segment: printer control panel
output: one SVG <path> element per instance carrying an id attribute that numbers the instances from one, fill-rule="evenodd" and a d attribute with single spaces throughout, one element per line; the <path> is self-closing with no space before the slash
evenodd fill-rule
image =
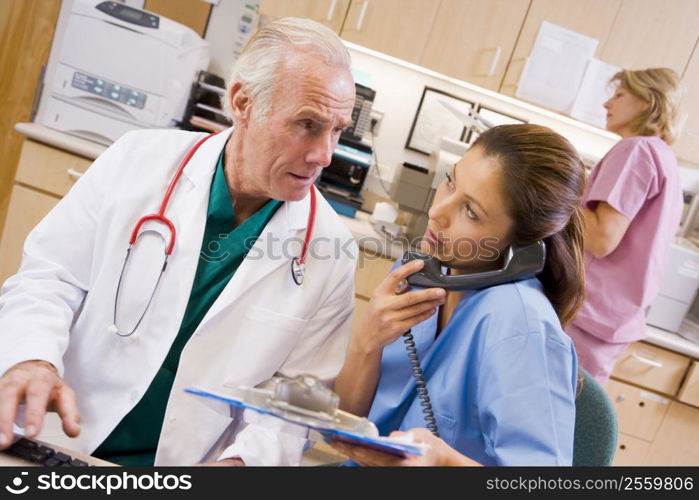
<path id="1" fill-rule="evenodd" d="M 111 16 L 126 22 L 146 27 L 158 29 L 159 25 L 159 16 L 125 5 L 119 2 L 111 1 L 100 2 L 96 7 L 97 9 Z"/>
<path id="2" fill-rule="evenodd" d="M 107 99 L 140 109 L 144 108 L 147 97 L 146 93 L 139 92 L 129 88 L 113 83 L 76 71 L 73 75 L 71 85 L 75 88 L 103 97 Z"/>

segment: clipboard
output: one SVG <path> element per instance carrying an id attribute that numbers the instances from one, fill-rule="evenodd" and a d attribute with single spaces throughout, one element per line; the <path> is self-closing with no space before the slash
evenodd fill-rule
<path id="1" fill-rule="evenodd" d="M 367 419 L 337 409 L 330 415 L 318 416 L 318 412 L 275 400 L 273 392 L 252 388 L 240 388 L 236 395 L 226 395 L 214 393 L 200 388 L 186 388 L 185 392 L 200 397 L 226 403 L 235 408 L 251 410 L 264 415 L 268 415 L 298 425 L 314 430 L 321 434 L 326 442 L 339 441 L 354 445 L 361 446 L 401 457 L 405 457 L 409 455 L 422 456 L 429 446 L 422 443 L 414 443 L 402 438 L 380 437 L 375 425 Z"/>

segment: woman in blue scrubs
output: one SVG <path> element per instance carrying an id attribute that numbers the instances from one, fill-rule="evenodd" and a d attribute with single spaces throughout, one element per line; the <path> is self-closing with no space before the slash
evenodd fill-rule
<path id="1" fill-rule="evenodd" d="M 334 385 L 344 409 L 375 421 L 382 435 L 426 426 L 422 407 L 401 334 L 412 328 L 441 440 L 423 429 L 413 432 L 414 439 L 431 444 L 430 453 L 400 462 L 394 457 L 359 447 L 337 444 L 337 449 L 364 465 L 476 463 L 487 465 L 572 465 L 578 364 L 573 344 L 561 327 L 573 318 L 584 298 L 581 213 L 579 207 L 584 185 L 584 167 L 572 144 L 548 128 L 530 124 L 497 126 L 482 134 L 439 187 L 429 212 L 429 224 L 420 250 L 436 256 L 455 274 L 480 272 L 499 268 L 503 252 L 512 244 L 524 245 L 543 239 L 547 249 L 546 267 L 537 278 L 504 284 L 477 291 L 447 292 L 441 289 L 403 290 L 404 279 L 424 265 L 415 261 L 394 269 L 374 293 L 361 326 L 350 341 L 346 362 Z"/>

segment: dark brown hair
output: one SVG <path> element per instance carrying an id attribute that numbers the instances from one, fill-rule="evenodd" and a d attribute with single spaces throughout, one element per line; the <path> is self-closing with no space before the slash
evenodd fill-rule
<path id="1" fill-rule="evenodd" d="M 583 220 L 580 206 L 585 180 L 583 163 L 575 149 L 564 137 L 543 126 L 526 124 L 522 125 L 503 125 L 492 128 L 478 137 L 473 146 L 482 148 L 484 156 L 495 158 L 502 170 L 502 189 L 507 211 L 514 224 L 509 237 L 511 243 L 522 245 L 542 240 L 546 243 L 547 258 L 544 269 L 538 277 L 562 324 L 566 324 L 573 319 L 583 302 L 585 292 L 583 258 Z"/>

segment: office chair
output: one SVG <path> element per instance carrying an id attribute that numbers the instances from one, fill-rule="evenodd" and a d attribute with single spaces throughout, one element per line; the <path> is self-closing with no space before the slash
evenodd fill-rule
<path id="1" fill-rule="evenodd" d="M 583 369 L 583 388 L 576 400 L 576 417 L 574 435 L 573 466 L 611 466 L 616 449 L 618 429 L 616 412 L 613 404 L 603 387 Z"/>

